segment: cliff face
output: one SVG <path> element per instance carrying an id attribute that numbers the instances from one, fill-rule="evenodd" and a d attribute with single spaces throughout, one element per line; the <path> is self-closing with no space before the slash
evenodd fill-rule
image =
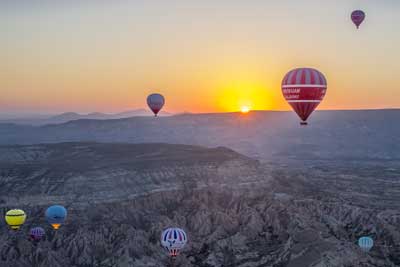
<path id="1" fill-rule="evenodd" d="M 396 162 L 371 165 L 364 163 L 343 164 L 321 163 L 316 166 L 281 166 L 273 164 L 263 164 L 225 148 L 206 148 L 180 145 L 150 144 L 135 145 L 127 144 L 63 143 L 62 144 L 0 147 L 0 206 L 3 212 L 10 208 L 19 207 L 27 212 L 28 220 L 19 233 L 11 233 L 2 221 L 0 231 L 0 266 L 168 266 L 168 257 L 159 244 L 160 232 L 168 226 L 180 226 L 189 234 L 189 243 L 177 260 L 176 266 L 228 267 L 281 266 L 400 266 L 400 218 L 399 197 L 398 167 Z M 44 210 L 51 204 L 64 204 L 69 212 L 66 224 L 55 234 L 44 221 Z M 355 244 L 360 235 L 373 235 L 377 245 L 369 254 L 362 253 Z M 46 239 L 39 243 L 34 243 L 26 238 L 29 228 L 36 225 L 46 226 Z M 373 169 L 376 173 L 375 178 L 370 176 Z"/>

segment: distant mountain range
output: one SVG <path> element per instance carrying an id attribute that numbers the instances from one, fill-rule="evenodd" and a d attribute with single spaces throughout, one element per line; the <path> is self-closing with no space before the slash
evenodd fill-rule
<path id="1" fill-rule="evenodd" d="M 282 159 L 286 161 L 294 159 L 354 160 L 400 160 L 400 126 L 398 122 L 400 117 L 400 110 L 360 110 L 358 111 L 319 111 L 314 113 L 307 127 L 300 127 L 298 117 L 291 112 L 256 111 L 247 114 L 235 113 L 200 114 L 185 114 L 159 118 L 149 117 L 135 117 L 109 120 L 105 119 L 85 119 L 73 120 L 66 123 L 40 126 L 34 126 L 10 124 L 0 124 L 0 145 L 91 141 L 102 142 L 157 143 L 155 142 L 206 146 L 210 147 L 223 146 L 233 149 L 245 155 L 260 159 Z M 63 116 L 66 121 L 74 116 Z"/>
<path id="2" fill-rule="evenodd" d="M 123 112 L 112 114 L 102 113 L 98 112 L 94 112 L 86 114 L 81 114 L 74 112 L 67 112 L 57 115 L 52 116 L 52 115 L 47 116 L 43 115 L 30 117 L 20 118 L 0 119 L 0 123 L 11 123 L 23 125 L 34 125 L 36 126 L 50 124 L 59 124 L 74 120 L 85 119 L 105 120 L 112 119 L 117 119 L 133 117 L 142 116 L 153 116 L 153 114 L 150 110 L 144 109 L 136 109 Z M 161 110 L 158 116 L 168 116 L 172 114 Z"/>

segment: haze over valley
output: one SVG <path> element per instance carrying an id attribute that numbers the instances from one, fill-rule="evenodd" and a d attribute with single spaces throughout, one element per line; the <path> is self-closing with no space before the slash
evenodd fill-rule
<path id="1" fill-rule="evenodd" d="M 144 143 L 166 143 L 196 145 L 209 147 L 224 146 L 251 157 L 263 160 L 274 160 L 281 159 L 285 161 L 290 159 L 363 160 L 373 159 L 386 160 L 398 160 L 400 151 L 400 126 L 394 122 L 400 117 L 400 110 L 362 110 L 358 111 L 319 111 L 315 113 L 308 127 L 299 127 L 297 117 L 290 112 L 264 111 L 255 111 L 247 114 L 237 113 L 203 114 L 184 114 L 154 119 L 153 117 L 136 117 L 112 120 L 75 120 L 60 124 L 45 125 L 38 127 L 24 125 L 6 124 L 0 124 L 0 144 L 26 144 L 89 141 L 103 142 Z"/>

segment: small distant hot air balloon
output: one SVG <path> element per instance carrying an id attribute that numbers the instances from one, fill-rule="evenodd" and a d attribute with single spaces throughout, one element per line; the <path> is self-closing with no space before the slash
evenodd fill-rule
<path id="1" fill-rule="evenodd" d="M 157 94 L 152 94 L 147 97 L 147 103 L 150 109 L 151 109 L 155 116 L 157 116 L 157 115 L 164 105 L 165 104 L 165 100 L 163 96 L 160 94 L 155 93 Z"/>
<path id="2" fill-rule="evenodd" d="M 49 207 L 46 211 L 45 215 L 47 220 L 52 226 L 55 230 L 59 229 L 59 228 L 65 221 L 67 215 L 67 211 L 63 206 L 59 205 L 56 205 Z"/>
<path id="3" fill-rule="evenodd" d="M 32 240 L 36 241 L 40 241 L 43 237 L 45 234 L 45 230 L 41 227 L 35 227 L 30 230 L 30 236 Z"/>
<path id="4" fill-rule="evenodd" d="M 374 242 L 372 238 L 370 237 L 362 237 L 358 239 L 358 244 L 362 251 L 366 252 L 366 253 L 370 251 L 372 248 L 374 244 Z"/>
<path id="5" fill-rule="evenodd" d="M 283 95 L 287 101 L 302 120 L 301 125 L 307 125 L 307 119 L 320 103 L 323 99 L 326 93 L 327 87 L 327 82 L 323 74 L 316 69 L 308 68 L 298 68 L 293 70 L 292 70 L 286 74 L 282 82 L 282 91 Z"/>
<path id="6" fill-rule="evenodd" d="M 179 228 L 169 228 L 165 230 L 164 230 L 161 236 L 161 242 L 162 246 L 168 250 L 170 256 L 174 258 L 175 257 L 179 254 L 180 250 L 183 249 L 187 242 L 187 236 L 184 230 L 183 230 Z"/>
<path id="7" fill-rule="evenodd" d="M 7 212 L 5 218 L 6 223 L 9 225 L 12 230 L 17 230 L 24 224 L 26 219 L 26 215 L 24 211 L 20 209 L 12 209 Z"/>
<path id="8" fill-rule="evenodd" d="M 357 28 L 358 29 L 360 25 L 361 25 L 364 20 L 366 15 L 365 14 L 362 10 L 356 10 L 354 11 L 353 11 L 351 15 L 351 19 L 356 26 Z"/>

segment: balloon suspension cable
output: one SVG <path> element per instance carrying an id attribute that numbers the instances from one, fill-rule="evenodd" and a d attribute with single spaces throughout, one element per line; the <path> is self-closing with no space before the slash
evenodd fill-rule
<path id="1" fill-rule="evenodd" d="M 12 246 L 16 246 L 19 238 L 20 231 L 18 231 L 18 228 L 12 228 L 10 232 L 11 238 L 11 243 L 14 245 Z"/>
<path id="2" fill-rule="evenodd" d="M 57 232 L 58 234 L 59 231 L 58 230 L 53 228 L 53 232 L 52 230 L 53 234 L 52 240 L 55 240 L 58 236 Z"/>
<path id="3" fill-rule="evenodd" d="M 175 267 L 175 262 L 176 256 L 171 256 L 170 259 L 170 267 Z"/>

